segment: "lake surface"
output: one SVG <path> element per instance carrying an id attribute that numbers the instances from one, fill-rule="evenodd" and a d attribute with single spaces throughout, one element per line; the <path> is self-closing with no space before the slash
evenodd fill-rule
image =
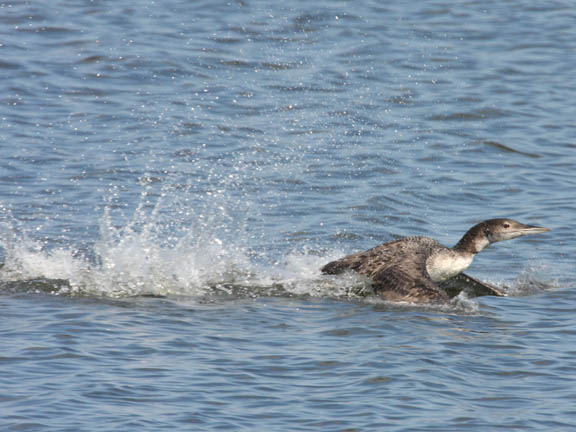
<path id="1" fill-rule="evenodd" d="M 0 428 L 4 431 L 447 431 L 573 431 L 576 427 L 576 297 L 574 278 L 576 187 L 576 55 L 575 8 L 571 2 L 316 1 L 122 1 L 65 0 L 53 2 L 11 1 L 0 3 L 0 376 Z M 356 277 L 323 277 L 318 269 L 332 259 L 405 235 L 428 235 L 452 246 L 472 224 L 497 216 L 552 228 L 550 233 L 496 244 L 478 256 L 468 273 L 507 290 L 509 297 L 456 298 L 448 305 L 431 307 L 391 304 L 354 294 L 364 283 Z"/>

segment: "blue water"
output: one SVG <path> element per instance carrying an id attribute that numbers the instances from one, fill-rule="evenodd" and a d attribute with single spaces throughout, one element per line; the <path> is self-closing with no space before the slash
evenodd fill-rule
<path id="1" fill-rule="evenodd" d="M 576 188 L 575 11 L 572 2 L 476 1 L 467 2 L 341 1 L 124 1 L 67 0 L 52 2 L 15 1 L 0 3 L 0 344 L 0 429 L 8 431 L 382 431 L 574 430 L 576 423 L 576 333 L 574 277 Z M 497 244 L 478 255 L 468 273 L 507 290 L 509 297 L 457 298 L 449 305 L 434 307 L 396 305 L 357 295 L 364 282 L 352 276 L 323 277 L 318 269 L 328 261 L 403 235 L 429 235 L 450 246 L 473 224 L 494 216 L 553 228 L 550 233 Z"/>

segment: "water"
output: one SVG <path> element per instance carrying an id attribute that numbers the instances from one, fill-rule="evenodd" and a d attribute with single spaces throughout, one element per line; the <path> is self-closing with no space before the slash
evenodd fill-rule
<path id="1" fill-rule="evenodd" d="M 384 2 L 374 1 L 264 2 L 164 1 L 105 2 L 72 0 L 47 3 L 24 1 L 0 2 L 0 251 L 1 429 L 8 431 L 138 431 L 179 430 L 393 431 L 573 430 L 576 425 L 576 381 L 573 258 L 576 248 L 572 225 L 576 183 L 574 57 L 574 6 L 569 2 Z M 510 298 L 458 299 L 441 308 L 394 305 L 355 295 L 364 282 L 355 277 L 326 278 L 317 269 L 330 260 L 403 235 L 429 235 L 453 245 L 468 227 L 483 219 L 504 216 L 553 228 L 551 233 L 498 244 L 479 255 L 468 273 L 509 290 Z"/>

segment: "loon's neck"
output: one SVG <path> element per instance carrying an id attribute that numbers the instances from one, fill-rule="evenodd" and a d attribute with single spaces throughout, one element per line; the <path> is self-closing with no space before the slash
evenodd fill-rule
<path id="1" fill-rule="evenodd" d="M 456 245 L 451 249 L 457 253 L 472 254 L 476 254 L 482 251 L 486 247 L 490 244 L 490 241 L 487 237 L 483 229 L 482 223 L 468 230 Z"/>
<path id="2" fill-rule="evenodd" d="M 453 248 L 442 248 L 435 251 L 426 261 L 426 268 L 432 280 L 436 282 L 442 282 L 455 276 L 467 269 L 471 264 L 476 254 L 481 251 L 491 243 L 485 232 L 483 224 L 478 224 L 470 229 Z"/>

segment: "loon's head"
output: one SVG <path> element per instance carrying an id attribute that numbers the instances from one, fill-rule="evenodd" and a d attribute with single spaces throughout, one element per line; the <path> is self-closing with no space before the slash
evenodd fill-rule
<path id="1" fill-rule="evenodd" d="M 550 231 L 550 229 L 548 228 L 523 224 L 512 219 L 501 218 L 497 219 L 491 219 L 478 224 L 482 226 L 482 230 L 487 239 L 491 243 L 512 239 L 526 235 L 532 234 L 536 234 Z"/>
<path id="2" fill-rule="evenodd" d="M 473 253 L 478 253 L 491 243 L 512 239 L 526 235 L 535 234 L 551 231 L 548 228 L 523 224 L 514 220 L 505 218 L 498 218 L 484 221 L 472 227 L 463 237 L 455 247 L 457 249 Z"/>

